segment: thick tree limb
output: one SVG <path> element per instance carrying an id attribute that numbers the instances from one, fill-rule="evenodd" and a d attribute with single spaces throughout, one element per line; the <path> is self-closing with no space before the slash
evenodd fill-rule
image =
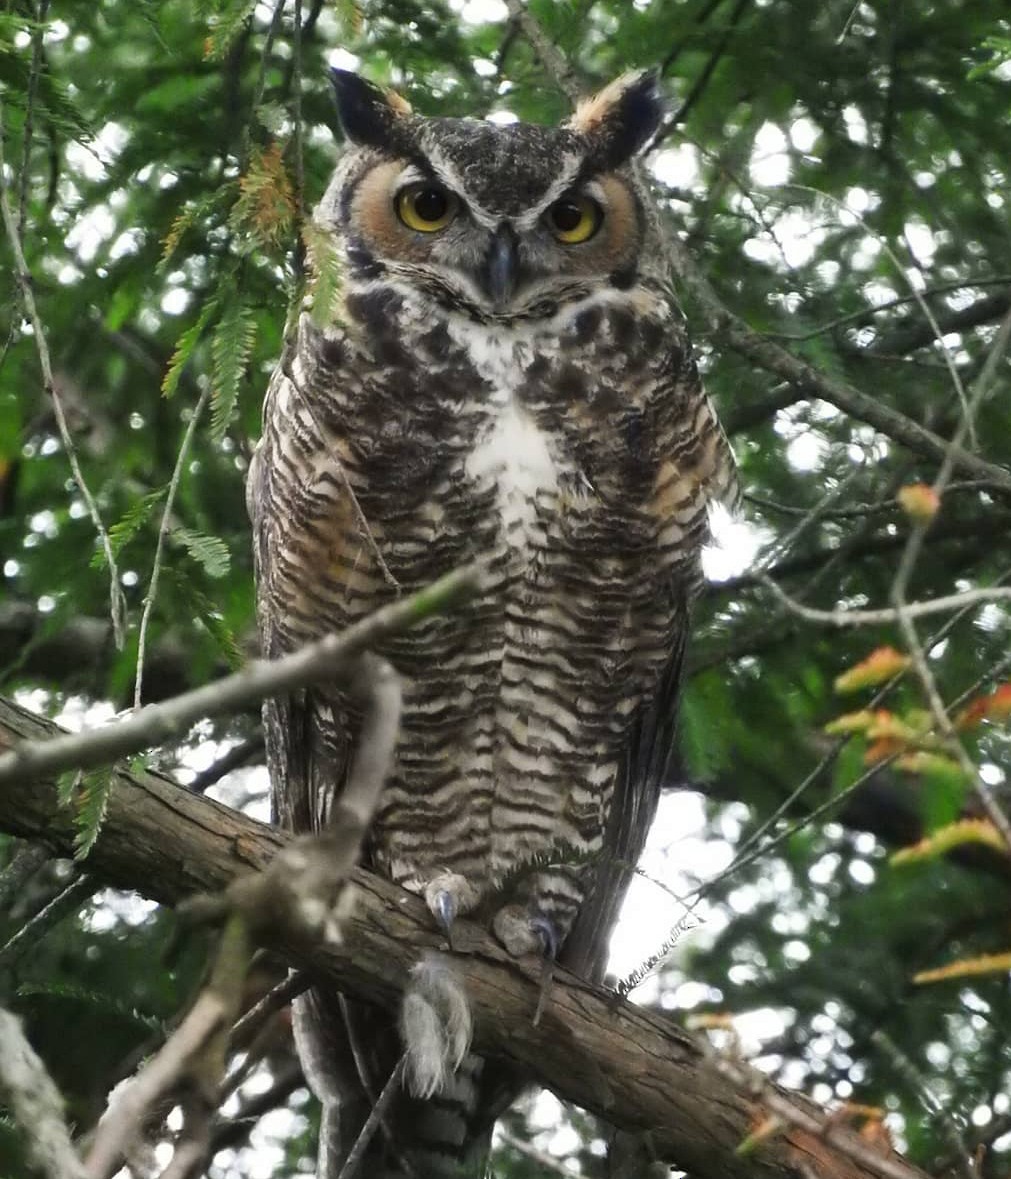
<path id="1" fill-rule="evenodd" d="M 823 400 L 855 418 L 866 423 L 910 450 L 941 463 L 950 453 L 955 469 L 991 482 L 1004 494 L 1011 495 L 1011 472 L 1000 466 L 986 461 L 959 446 L 952 446 L 944 439 L 877 399 L 795 356 L 770 339 L 754 331 L 724 305 L 683 244 L 672 235 L 670 242 L 676 272 L 683 286 L 698 303 L 712 330 L 721 340 L 764 370 L 776 374 L 807 395 Z"/>
<path id="2" fill-rule="evenodd" d="M 924 1179 L 924 1173 L 895 1155 L 875 1159 L 849 1130 L 832 1122 L 812 1102 L 766 1083 L 752 1085 L 750 1069 L 721 1072 L 697 1040 L 664 1015 L 642 1010 L 557 970 L 549 1006 L 537 1027 L 531 1022 L 539 991 L 540 963 L 517 962 L 475 926 L 469 928 L 468 952 L 455 959 L 474 1006 L 477 1048 L 486 1053 L 511 1057 L 560 1095 L 625 1128 L 651 1131 L 657 1151 L 700 1179 L 833 1179 Z M 284 836 L 217 803 L 196 797 L 158 774 L 133 775 L 116 768 L 105 824 L 88 861 L 91 874 L 172 906 L 196 891 L 220 890 L 240 871 L 263 868 L 285 842 Z M 284 930 L 276 930 L 276 946 L 292 963 L 316 971 L 356 998 L 391 1006 L 397 1003 L 404 977 L 423 951 L 444 946 L 421 901 L 360 869 L 353 875 L 358 897 L 341 945 L 297 945 Z M 0 791 L 0 828 L 28 838 L 43 838 L 61 854 L 70 854 L 76 832 L 72 813 L 58 807 L 53 780 L 14 779 Z M 0 699 L 0 747 L 51 736 L 56 726 Z M 784 1130 L 743 1159 L 734 1152 L 769 1111 L 770 1096 L 797 1115 L 795 1123 L 783 1117 Z"/>

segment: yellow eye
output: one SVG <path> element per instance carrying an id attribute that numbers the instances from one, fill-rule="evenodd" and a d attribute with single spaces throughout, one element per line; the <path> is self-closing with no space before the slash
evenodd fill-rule
<path id="1" fill-rule="evenodd" d="M 603 211 L 596 202 L 585 196 L 572 194 L 563 197 L 550 206 L 547 212 L 548 222 L 557 239 L 566 244 L 580 244 L 590 239 L 598 230 L 603 218 Z"/>
<path id="2" fill-rule="evenodd" d="M 456 197 L 437 184 L 426 182 L 407 186 L 398 193 L 395 199 L 396 211 L 401 221 L 410 229 L 424 233 L 432 233 L 442 229 L 452 221 L 457 211 L 458 205 Z"/>

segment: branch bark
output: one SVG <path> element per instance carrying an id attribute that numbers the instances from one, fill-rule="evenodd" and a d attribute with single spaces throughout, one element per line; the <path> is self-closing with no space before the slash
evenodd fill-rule
<path id="1" fill-rule="evenodd" d="M 539 993 L 540 963 L 514 960 L 477 926 L 460 929 L 458 967 L 472 1001 L 478 1050 L 513 1059 L 556 1093 L 631 1131 L 650 1130 L 658 1153 L 700 1179 L 858 1179 L 924 1179 L 926 1174 L 896 1155 L 875 1157 L 857 1137 L 801 1096 L 775 1087 L 742 1065 L 720 1068 L 701 1043 L 664 1015 L 640 1009 L 558 970 L 547 1010 L 536 1027 L 532 1020 Z M 286 842 L 285 835 L 212 801 L 195 796 L 155 773 L 132 774 L 116 767 L 104 826 L 89 858 L 89 872 L 115 886 L 135 890 L 171 906 L 197 891 L 220 891 L 240 872 L 263 868 Z M 409 968 L 425 950 L 445 947 L 420 900 L 359 869 L 353 877 L 357 898 L 341 945 L 298 944 L 286 930 L 276 930 L 275 947 L 293 964 L 316 972 L 359 1000 L 395 1006 Z M 54 780 L 18 778 L 0 790 L 0 829 L 47 842 L 61 855 L 73 854 L 74 815 L 58 806 Z M 53 737 L 58 727 L 0 698 L 0 748 Z M 784 1124 L 781 1132 L 744 1157 L 735 1152 L 757 1124 L 769 1116 L 772 1101 Z"/>

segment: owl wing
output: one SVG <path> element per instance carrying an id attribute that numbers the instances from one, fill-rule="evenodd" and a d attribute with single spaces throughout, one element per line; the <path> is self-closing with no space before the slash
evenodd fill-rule
<path id="1" fill-rule="evenodd" d="M 252 523 L 258 623 L 263 658 L 276 659 L 305 643 L 346 625 L 351 620 L 339 612 L 322 610 L 314 616 L 315 591 L 325 577 L 332 584 L 337 569 L 353 567 L 354 562 L 336 560 L 339 546 L 348 547 L 347 534 L 337 527 L 321 541 L 318 522 L 312 516 L 312 479 L 324 444 L 305 390 L 318 387 L 319 334 L 304 315 L 296 339 L 289 342 L 272 376 L 264 402 L 262 438 L 255 451 L 247 478 L 245 503 Z M 335 688 L 322 685 L 272 697 L 264 702 L 263 713 L 274 822 L 294 833 L 319 831 L 347 779 L 355 735 L 351 724 L 341 724 Z M 347 517 L 338 499 L 331 513 L 335 522 Z M 326 379 L 339 379 L 339 372 L 329 371 Z"/>
<path id="2" fill-rule="evenodd" d="M 332 478 L 316 412 L 306 399 L 343 377 L 338 365 L 320 372 L 322 351 L 320 335 L 303 316 L 296 341 L 289 342 L 269 384 L 264 404 L 262 438 L 254 453 L 247 478 L 246 503 L 252 524 L 258 624 L 263 658 L 276 658 L 353 620 L 339 607 L 341 569 L 356 569 L 355 533 L 340 526 L 349 515 Z M 346 1004 L 335 990 L 312 988 L 293 1002 L 293 1024 L 299 1058 L 310 1086 L 323 1103 L 319 1161 L 321 1179 L 333 1179 L 373 1105 L 369 1085 L 382 1084 L 400 1052 L 394 1020 Z M 320 832 L 347 779 L 357 734 L 356 717 L 332 686 L 324 684 L 272 697 L 264 702 L 263 711 L 273 822 L 294 833 Z M 324 511 L 314 511 L 313 486 L 322 466 L 328 470 L 326 483 L 331 500 Z M 370 1051 L 360 1054 L 356 1037 L 362 1028 Z M 322 341 L 336 357 L 336 342 Z"/>
<path id="3" fill-rule="evenodd" d="M 593 981 L 601 980 L 606 966 L 610 937 L 654 817 L 662 788 L 668 782 L 675 752 L 678 706 L 691 618 L 691 605 L 701 582 L 700 552 L 709 535 L 707 517 L 709 506 L 719 501 L 733 511 L 739 499 L 736 466 L 730 444 L 705 393 L 681 319 L 673 334 L 673 346 L 653 362 L 665 400 L 677 408 L 676 421 L 664 441 L 664 448 L 677 457 L 674 479 L 690 488 L 685 503 L 693 504 L 695 526 L 685 524 L 686 560 L 675 562 L 665 600 L 656 607 L 664 612 L 670 638 L 667 658 L 652 691 L 647 694 L 633 717 L 615 785 L 605 833 L 603 851 L 574 928 L 564 947 L 563 964 Z M 670 506 L 659 494 L 652 510 L 661 525 Z"/>
<path id="4" fill-rule="evenodd" d="M 689 605 L 685 595 L 675 607 L 678 618 L 675 643 L 653 698 L 638 709 L 614 788 L 602 854 L 575 926 L 564 947 L 563 962 L 571 970 L 598 983 L 605 970 L 610 939 L 635 866 L 643 849 L 674 752 L 678 705 L 689 620 Z"/>

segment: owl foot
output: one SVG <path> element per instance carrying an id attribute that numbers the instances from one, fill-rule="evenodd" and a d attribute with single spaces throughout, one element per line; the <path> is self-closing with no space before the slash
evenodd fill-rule
<path id="1" fill-rule="evenodd" d="M 534 1025 L 538 1024 L 549 995 L 554 971 L 554 964 L 563 939 L 556 923 L 540 912 L 532 912 L 519 905 L 512 904 L 500 908 L 493 921 L 493 930 L 496 936 L 512 956 L 517 957 L 533 953 L 541 956 L 542 966 L 539 997 L 533 1021 Z"/>
<path id="2" fill-rule="evenodd" d="M 477 902 L 477 894 L 465 877 L 457 873 L 445 872 L 436 877 L 427 884 L 424 890 L 424 899 L 430 911 L 445 933 L 451 949 L 453 948 L 452 927 L 457 916 L 470 910 Z"/>
<path id="3" fill-rule="evenodd" d="M 401 1013 L 401 1032 L 405 1047 L 405 1085 L 414 1096 L 425 1099 L 443 1090 L 467 1054 L 472 1036 L 472 1018 L 464 987 L 447 956 L 427 953 L 412 969 L 410 980 L 405 991 Z"/>

